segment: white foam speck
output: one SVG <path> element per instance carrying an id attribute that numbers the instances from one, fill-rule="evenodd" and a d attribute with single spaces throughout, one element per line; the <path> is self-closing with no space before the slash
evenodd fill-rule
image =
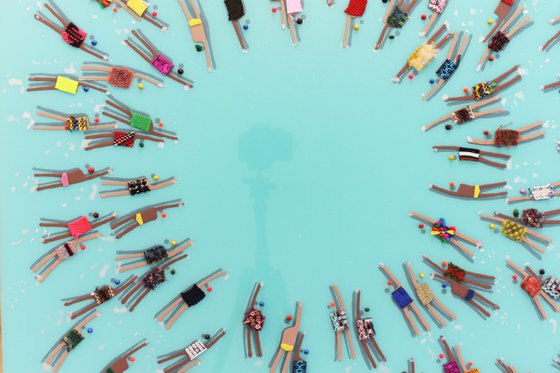
<path id="1" fill-rule="evenodd" d="M 99 272 L 99 277 L 101 278 L 105 277 L 107 272 L 110 267 L 110 264 L 105 264 L 101 269 Z"/>

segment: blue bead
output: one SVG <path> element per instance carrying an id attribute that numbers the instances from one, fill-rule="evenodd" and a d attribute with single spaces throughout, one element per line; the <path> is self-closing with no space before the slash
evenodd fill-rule
<path id="1" fill-rule="evenodd" d="M 435 82 L 435 80 L 434 79 L 430 79 L 429 83 L 430 81 L 430 84 L 434 84 Z"/>
<path id="2" fill-rule="evenodd" d="M 119 279 L 115 279 L 114 283 L 117 285 L 119 285 L 121 281 Z"/>
<path id="3" fill-rule="evenodd" d="M 97 45 L 97 40 L 92 40 L 91 43 L 94 47 L 95 46 Z"/>
<path id="4" fill-rule="evenodd" d="M 263 301 L 260 301 L 259 304 L 259 306 L 263 307 L 265 304 Z"/>
<path id="5" fill-rule="evenodd" d="M 249 26 L 248 24 L 244 24 L 243 27 L 244 30 L 248 30 Z"/>
<path id="6" fill-rule="evenodd" d="M 88 328 L 87 331 L 88 333 L 92 333 L 93 331 L 93 329 L 92 328 Z"/>
<path id="7" fill-rule="evenodd" d="M 86 93 L 87 92 L 89 91 L 89 87 L 85 87 L 84 85 L 83 89 Z"/>
<path id="8" fill-rule="evenodd" d="M 305 349 L 304 352 L 304 354 L 308 355 L 309 354 L 309 350 L 307 349 Z"/>
<path id="9" fill-rule="evenodd" d="M 447 287 L 447 283 L 442 283 L 442 287 L 445 288 Z"/>

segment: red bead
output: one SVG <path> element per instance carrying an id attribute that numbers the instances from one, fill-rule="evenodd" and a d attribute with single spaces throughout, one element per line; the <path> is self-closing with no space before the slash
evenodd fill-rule
<path id="1" fill-rule="evenodd" d="M 464 88 L 463 91 L 465 93 L 469 93 L 469 89 L 468 88 Z"/>
<path id="2" fill-rule="evenodd" d="M 494 59 L 494 56 L 490 55 L 492 56 L 489 56 L 488 60 L 491 61 L 495 60 Z"/>
<path id="3" fill-rule="evenodd" d="M 485 136 L 488 136 L 489 135 L 489 131 L 488 130 L 484 130 L 484 132 L 483 132 Z"/>
<path id="4" fill-rule="evenodd" d="M 162 213 L 161 216 L 162 218 L 166 218 L 167 216 L 167 214 L 166 213 Z"/>
<path id="5" fill-rule="evenodd" d="M 426 20 L 427 19 L 427 15 L 426 14 L 422 14 L 421 17 L 422 20 Z"/>
<path id="6" fill-rule="evenodd" d="M 277 8 L 275 6 L 273 9 L 272 7 L 272 12 L 275 13 L 277 12 Z"/>
<path id="7" fill-rule="evenodd" d="M 164 125 L 164 123 L 162 122 L 160 122 L 158 123 L 159 127 L 163 127 Z"/>
<path id="8" fill-rule="evenodd" d="M 207 292 L 212 292 L 213 288 L 210 286 L 209 285 L 206 289 Z"/>
<path id="9" fill-rule="evenodd" d="M 408 78 L 411 79 L 415 78 L 414 77 L 414 75 L 413 74 L 409 74 Z"/>
<path id="10" fill-rule="evenodd" d="M 388 286 L 392 286 L 393 284 L 393 282 L 392 281 L 388 281 L 387 284 Z"/>
<path id="11" fill-rule="evenodd" d="M 335 302 L 334 301 L 330 303 L 330 307 L 333 308 L 335 307 Z"/>
<path id="12" fill-rule="evenodd" d="M 442 359 L 444 358 L 444 354 L 440 353 L 442 354 L 439 354 L 439 358 Z"/>
<path id="13" fill-rule="evenodd" d="M 423 229 L 424 228 L 424 224 L 423 223 L 419 223 L 418 227 L 421 229 Z"/>
<path id="14" fill-rule="evenodd" d="M 99 118 L 97 117 L 95 117 L 94 120 L 95 123 L 98 123 L 99 122 Z"/>
<path id="15" fill-rule="evenodd" d="M 114 7 L 113 10 L 113 12 L 117 12 L 117 7 Z"/>
<path id="16" fill-rule="evenodd" d="M 157 11 L 153 11 L 152 14 L 153 17 L 157 17 L 158 14 Z"/>
<path id="17" fill-rule="evenodd" d="M 88 170 L 89 173 L 92 174 L 96 171 L 95 170 L 93 167 L 89 167 Z"/>
<path id="18" fill-rule="evenodd" d="M 518 276 L 514 274 L 512 277 L 513 280 L 517 280 Z"/>
<path id="19" fill-rule="evenodd" d="M 80 245 L 81 250 L 85 250 L 86 248 L 87 247 L 83 244 Z"/>
<path id="20" fill-rule="evenodd" d="M 289 321 L 290 321 L 294 318 L 290 315 L 289 315 L 285 318 Z"/>

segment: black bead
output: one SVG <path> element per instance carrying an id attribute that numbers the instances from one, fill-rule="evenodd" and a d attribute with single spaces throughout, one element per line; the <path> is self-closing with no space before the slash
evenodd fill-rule
<path id="1" fill-rule="evenodd" d="M 539 271 L 540 275 L 544 275 L 545 274 L 545 270 L 544 269 L 540 269 Z"/>
<path id="2" fill-rule="evenodd" d="M 303 19 L 302 18 L 298 18 L 296 21 L 297 24 L 301 25 L 303 23 Z"/>
<path id="3" fill-rule="evenodd" d="M 94 211 L 93 216 L 96 220 L 99 216 L 99 213 L 95 212 Z"/>
<path id="4" fill-rule="evenodd" d="M 204 339 L 208 340 L 212 337 L 208 334 L 205 334 L 203 335 Z"/>
<path id="5" fill-rule="evenodd" d="M 177 71 L 178 74 L 181 75 L 185 72 L 184 71 L 182 68 L 179 68 Z"/>
<path id="6" fill-rule="evenodd" d="M 447 124 L 445 127 L 446 130 L 451 130 L 452 129 L 452 125 L 451 124 Z"/>

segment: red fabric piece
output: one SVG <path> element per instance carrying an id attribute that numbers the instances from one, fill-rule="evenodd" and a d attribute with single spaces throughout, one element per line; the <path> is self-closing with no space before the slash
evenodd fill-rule
<path id="1" fill-rule="evenodd" d="M 501 2 L 511 6 L 512 5 L 513 5 L 515 0 L 501 0 Z"/>
<path id="2" fill-rule="evenodd" d="M 348 6 L 345 10 L 344 12 L 349 15 L 355 17 L 362 17 L 365 12 L 367 3 L 367 0 L 350 0 Z"/>
<path id="3" fill-rule="evenodd" d="M 76 239 L 78 238 L 85 233 L 89 232 L 92 228 L 90 223 L 86 216 L 83 216 L 78 219 L 68 224 L 68 229 L 72 237 Z"/>

